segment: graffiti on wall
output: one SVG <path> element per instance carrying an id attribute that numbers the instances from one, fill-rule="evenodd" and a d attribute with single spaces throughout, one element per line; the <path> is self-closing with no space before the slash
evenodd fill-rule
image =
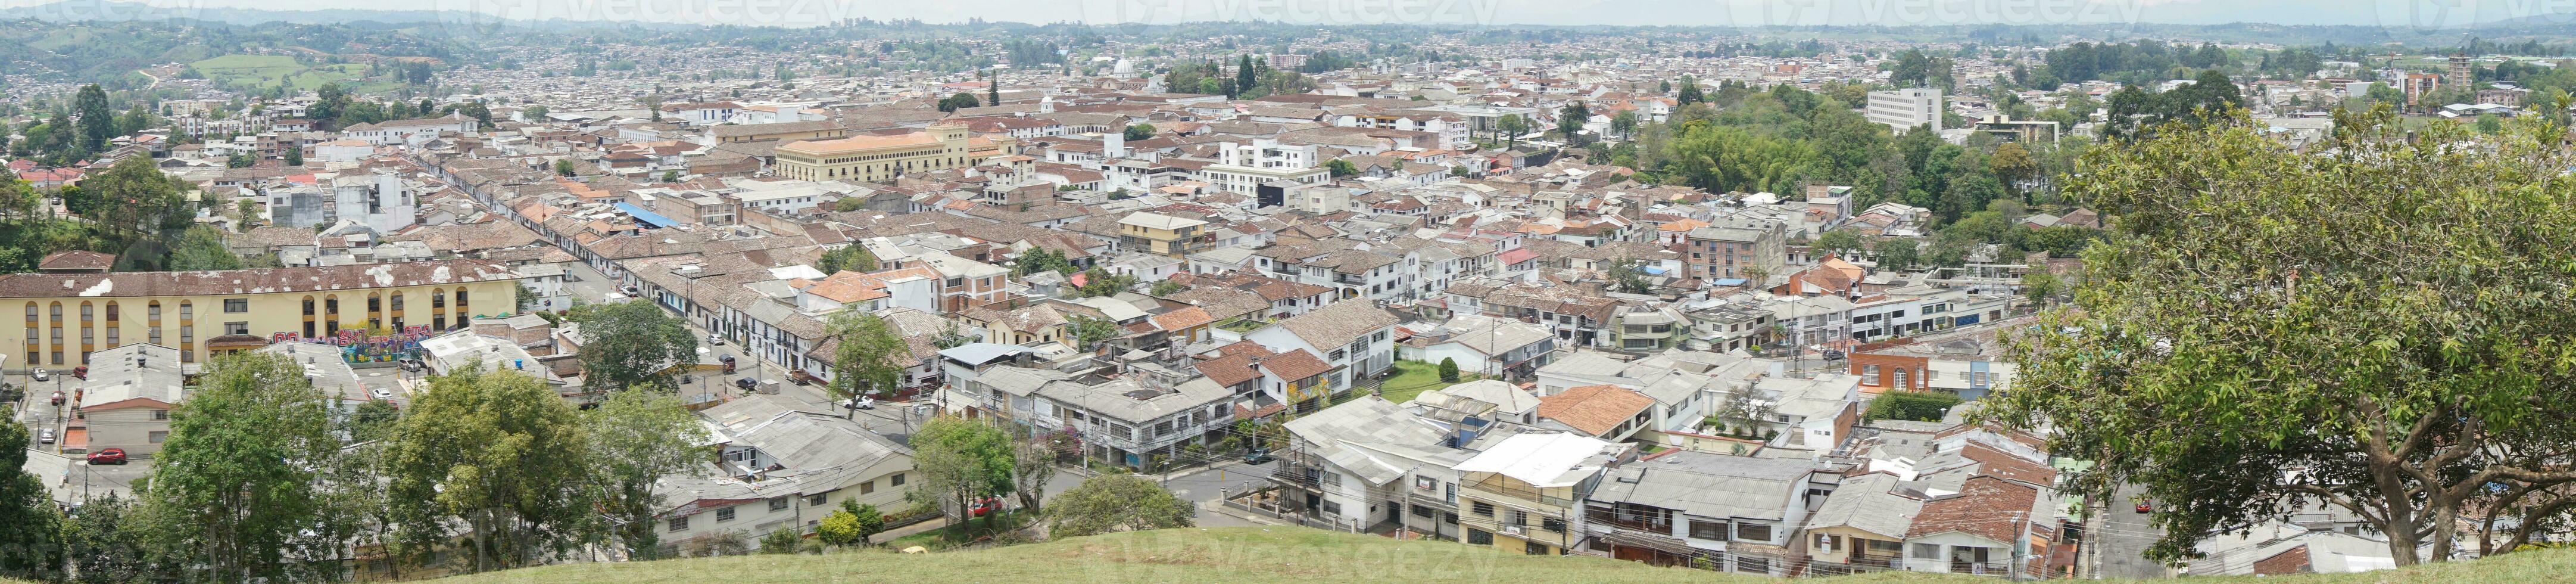
<path id="1" fill-rule="evenodd" d="M 331 335 L 307 338 L 296 332 L 278 332 L 271 335 L 271 343 L 294 342 L 305 342 L 339 347 L 344 360 L 351 364 L 389 362 L 417 355 L 420 350 L 419 342 L 436 334 L 428 325 L 414 325 L 386 334 L 377 334 L 373 331 L 358 329 L 342 329 Z"/>

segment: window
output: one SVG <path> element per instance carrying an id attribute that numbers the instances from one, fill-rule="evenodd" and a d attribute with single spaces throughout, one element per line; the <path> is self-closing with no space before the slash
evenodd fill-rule
<path id="1" fill-rule="evenodd" d="M 1528 523 L 1526 512 L 1518 510 L 1511 510 L 1505 516 L 1503 524 L 1516 526 L 1525 525 Z"/>
<path id="2" fill-rule="evenodd" d="M 1738 556 L 1736 562 L 1736 568 L 1738 572 L 1769 574 L 1769 560 L 1765 558 Z"/>
<path id="3" fill-rule="evenodd" d="M 1468 544 L 1477 545 L 1493 545 L 1493 534 L 1482 530 L 1471 528 L 1467 530 L 1467 536 L 1466 540 Z"/>
<path id="4" fill-rule="evenodd" d="M 1476 515 L 1486 517 L 1492 517 L 1495 513 L 1495 509 L 1493 505 L 1489 503 L 1480 501 L 1473 501 L 1471 507 L 1471 511 Z"/>
<path id="5" fill-rule="evenodd" d="M 1862 379 L 1860 384 L 1874 386 L 1880 385 L 1880 373 L 1879 366 L 1875 365 L 1863 365 L 1861 373 Z"/>
<path id="6" fill-rule="evenodd" d="M 1339 515 L 1341 512 L 1341 507 L 1337 502 L 1329 501 L 1321 502 L 1321 508 L 1326 514 Z"/>
<path id="7" fill-rule="evenodd" d="M 1564 532 L 1567 526 L 1565 520 L 1557 518 L 1543 518 L 1541 522 L 1541 528 L 1547 531 L 1560 533 Z"/>
<path id="8" fill-rule="evenodd" d="M 1764 524 L 1740 523 L 1737 526 L 1736 540 L 1754 542 L 1767 542 L 1772 540 L 1772 526 Z"/>
<path id="9" fill-rule="evenodd" d="M 718 522 L 723 522 L 730 521 L 735 519 L 735 508 L 730 506 L 718 510 L 716 516 Z"/>
<path id="10" fill-rule="evenodd" d="M 250 333 L 247 321 L 238 321 L 236 322 L 228 322 L 223 324 L 223 334 L 230 335 L 246 335 Z"/>
<path id="11" fill-rule="evenodd" d="M 158 421 L 162 421 L 170 419 L 169 410 L 157 409 L 151 411 L 153 420 Z"/>
<path id="12" fill-rule="evenodd" d="M 1867 549 L 1873 555 L 1891 556 L 1902 553 L 1904 545 L 1900 542 L 1879 540 L 1865 540 Z"/>
<path id="13" fill-rule="evenodd" d="M 244 313 L 248 312 L 248 303 L 247 299 L 225 299 L 223 302 L 223 311 L 227 313 Z"/>
<path id="14" fill-rule="evenodd" d="M 675 517 L 668 520 L 668 531 L 675 532 L 684 531 L 688 529 L 689 525 L 689 517 Z"/>
<path id="15" fill-rule="evenodd" d="M 1921 559 L 1940 559 L 1941 545 L 1937 544 L 1922 543 L 1912 544 L 1912 550 L 1911 557 Z"/>
<path id="16" fill-rule="evenodd" d="M 860 494 L 872 494 L 875 489 L 874 481 L 868 481 L 860 484 Z"/>
<path id="17" fill-rule="evenodd" d="M 372 313 L 381 311 L 382 302 L 382 298 L 377 296 L 370 296 L 367 300 L 367 311 Z"/>
<path id="18" fill-rule="evenodd" d="M 1549 547 L 1544 544 L 1533 541 L 1525 541 L 1525 554 L 1530 555 L 1549 555 Z"/>
<path id="19" fill-rule="evenodd" d="M 889 486 L 903 486 L 906 481 L 906 476 L 900 472 L 891 476 L 889 482 Z"/>
<path id="20" fill-rule="evenodd" d="M 168 431 L 152 431 L 147 433 L 147 443 L 158 444 L 165 442 Z"/>
<path id="21" fill-rule="evenodd" d="M 1434 510 L 1430 507 L 1418 504 L 1410 505 L 1410 510 L 1411 514 L 1417 517 L 1430 518 L 1434 516 Z"/>
<path id="22" fill-rule="evenodd" d="M 1726 541 L 1729 526 L 1726 522 L 1720 521 L 1714 522 L 1710 521 L 1690 520 L 1689 525 L 1689 538 L 1716 541 Z"/>
<path id="23" fill-rule="evenodd" d="M 768 500 L 768 509 L 773 512 L 787 510 L 790 505 L 789 497 L 774 497 Z"/>
<path id="24" fill-rule="evenodd" d="M 822 506 L 826 504 L 828 494 L 816 494 L 806 498 L 808 506 Z"/>
<path id="25" fill-rule="evenodd" d="M 1459 515 L 1453 512 L 1444 512 L 1441 513 L 1443 522 L 1452 525 L 1456 525 L 1459 521 Z"/>

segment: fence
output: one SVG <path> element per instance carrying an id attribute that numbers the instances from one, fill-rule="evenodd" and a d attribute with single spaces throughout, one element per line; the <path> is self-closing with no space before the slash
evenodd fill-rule
<path id="1" fill-rule="evenodd" d="M 1239 488 L 1220 488 L 1220 502 L 1227 507 L 1252 513 L 1275 520 L 1303 527 L 1360 534 L 1363 530 L 1357 526 L 1343 524 L 1335 519 L 1312 517 L 1291 510 L 1277 497 L 1276 487 L 1247 485 Z"/>

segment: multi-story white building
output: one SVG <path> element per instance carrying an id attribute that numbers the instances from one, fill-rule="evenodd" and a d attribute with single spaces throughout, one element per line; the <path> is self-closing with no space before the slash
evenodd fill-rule
<path id="1" fill-rule="evenodd" d="M 1940 90 L 1923 88 L 1869 92 L 1866 114 L 1870 121 L 1888 125 L 1900 132 L 1927 125 L 1932 131 L 1942 130 L 1942 94 Z"/>
<path id="2" fill-rule="evenodd" d="M 1330 181 L 1330 171 L 1319 166 L 1320 162 L 1316 145 L 1288 145 L 1269 139 L 1256 138 L 1248 143 L 1230 142 L 1221 145 L 1219 163 L 1206 166 L 1201 169 L 1202 180 L 1211 183 L 1221 190 L 1253 195 L 1261 185 L 1283 180 L 1296 183 L 1313 184 Z"/>

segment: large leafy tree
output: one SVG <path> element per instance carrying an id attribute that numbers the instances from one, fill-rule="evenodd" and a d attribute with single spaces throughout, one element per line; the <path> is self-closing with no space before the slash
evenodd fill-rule
<path id="1" fill-rule="evenodd" d="M 705 451 L 696 446 L 705 442 L 706 433 L 676 397 L 669 394 L 621 391 L 582 415 L 583 426 L 592 444 L 589 474 L 601 512 L 609 519 L 611 534 L 631 557 L 649 557 L 659 548 L 653 519 L 664 497 L 655 492 L 656 482 L 664 476 L 677 473 L 705 460 Z"/>
<path id="2" fill-rule="evenodd" d="M 2561 146 L 2566 127 L 2525 119 L 2505 135 L 2478 138 L 2446 123 L 2404 134 L 2388 108 L 2340 113 L 2332 143 L 2303 154 L 2279 145 L 2242 117 L 2203 127 L 2161 126 L 2128 147 L 2095 151 L 2069 193 L 2117 218 L 2115 229 L 2086 249 L 2072 304 L 2047 312 L 2016 340 L 2017 385 L 1989 408 L 1996 420 L 2050 429 L 2057 453 L 2099 461 L 2075 486 L 2098 494 L 2123 481 L 2141 483 L 2162 509 L 2152 519 L 2168 533 L 2152 551 L 2180 558 L 2205 534 L 2245 528 L 2306 505 L 2328 505 L 2354 513 L 2384 534 L 2396 562 L 2442 561 L 2459 550 L 2463 515 L 2513 515 L 2560 505 L 2576 473 L 2565 464 L 2576 447 L 2576 316 L 2569 249 L 2576 249 L 2576 179 L 2560 172 L 2576 162 Z M 2524 526 L 2555 523 L 2525 516 Z"/>
<path id="3" fill-rule="evenodd" d="M 890 323 L 875 315 L 856 311 L 845 311 L 835 315 L 826 323 L 827 336 L 836 343 L 834 358 L 835 380 L 828 387 L 837 400 L 864 394 L 891 391 L 898 388 L 904 370 L 917 363 L 903 337 Z"/>
<path id="4" fill-rule="evenodd" d="M 233 253 L 226 246 L 222 232 L 214 228 L 200 225 L 190 227 L 181 232 L 172 245 L 168 268 L 174 271 L 203 270 L 224 270 L 239 269 L 243 267 L 240 256 Z"/>
<path id="5" fill-rule="evenodd" d="M 97 84 L 89 84 L 80 88 L 74 96 L 74 108 L 78 114 L 77 122 L 80 138 L 80 151 L 90 153 L 104 152 L 110 140 L 118 135 L 118 121 L 103 89 Z"/>
<path id="6" fill-rule="evenodd" d="M 62 516 L 39 478 L 23 470 L 32 438 L 27 428 L 17 421 L 17 414 L 7 405 L 0 405 L 0 526 L 12 526 L 0 531 L 0 576 L 33 579 L 50 578 L 59 572 L 63 562 L 62 543 L 60 539 Z"/>
<path id="7" fill-rule="evenodd" d="M 242 352 L 216 357 L 196 387 L 171 413 L 169 437 L 156 457 L 153 475 L 143 496 L 149 508 L 176 528 L 161 534 L 174 544 L 170 547 L 214 579 L 243 580 L 291 576 L 287 554 L 308 543 L 299 535 L 317 524 L 321 508 L 314 497 L 317 470 L 328 465 L 341 444 L 331 433 L 328 402 L 304 376 L 302 367 L 287 355 L 264 352 Z"/>
<path id="8" fill-rule="evenodd" d="M 969 517 L 965 514 L 971 502 L 981 497 L 1004 494 L 1014 486 L 1011 480 L 1013 456 L 1009 437 L 1000 429 L 973 421 L 942 415 L 928 421 L 912 436 L 911 445 L 915 448 L 914 464 L 921 481 L 912 494 L 939 504 L 952 526 L 962 526 Z"/>
<path id="9" fill-rule="evenodd" d="M 625 302 L 590 304 L 576 308 L 572 314 L 585 340 L 581 352 L 585 387 L 593 391 L 611 391 L 629 389 L 676 389 L 675 366 L 695 363 L 697 339 L 681 320 L 644 299 Z"/>
<path id="10" fill-rule="evenodd" d="M 181 183 L 160 170 L 144 157 L 132 157 L 118 162 L 103 173 L 83 182 L 81 203 L 67 195 L 66 202 L 74 211 L 128 237 L 159 237 L 162 233 L 186 228 L 193 223 L 195 209 L 183 196 Z"/>
<path id="11" fill-rule="evenodd" d="M 516 371 L 470 368 L 431 378 L 385 446 L 389 512 L 405 548 L 419 554 L 460 543 L 469 570 L 480 571 L 517 567 L 572 551 L 587 540 L 598 514 L 588 473 L 591 445 L 578 412 L 537 379 Z"/>
<path id="12" fill-rule="evenodd" d="M 1190 504 L 1152 482 L 1136 476 L 1112 474 L 1094 477 L 1052 498 L 1046 517 L 1049 533 L 1053 537 L 1074 537 L 1121 531 L 1189 527 L 1194 525 L 1195 510 Z"/>

